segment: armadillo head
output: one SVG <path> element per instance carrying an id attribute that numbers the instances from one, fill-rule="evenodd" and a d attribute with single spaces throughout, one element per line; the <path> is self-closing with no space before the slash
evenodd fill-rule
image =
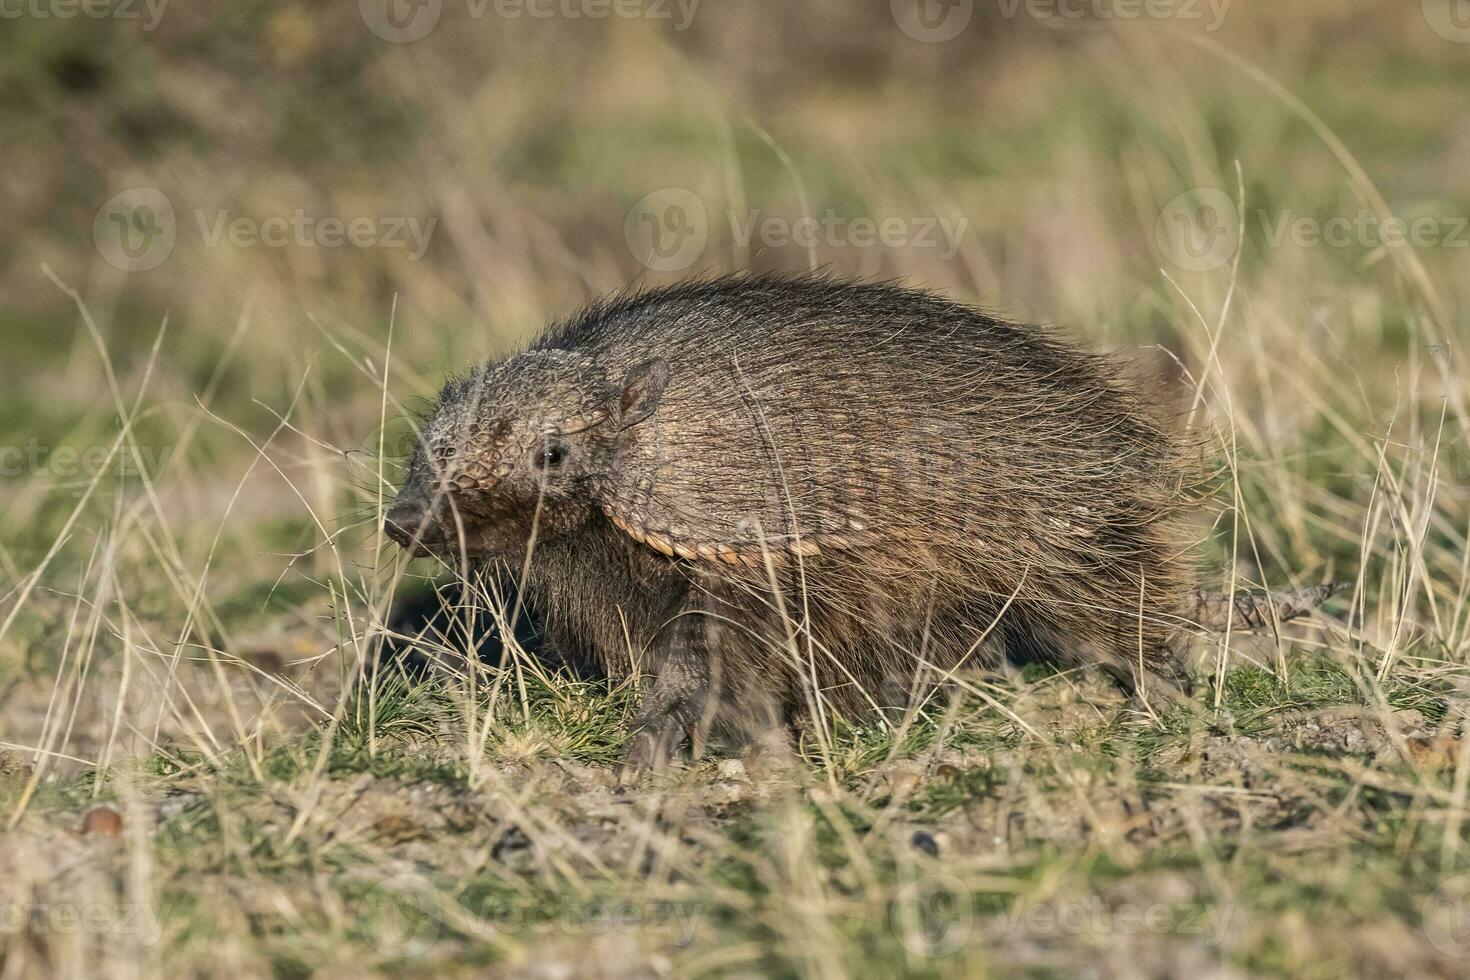
<path id="1" fill-rule="evenodd" d="M 613 380 L 591 357 L 565 350 L 536 350 L 485 367 L 444 387 L 436 413 L 422 430 L 404 482 L 386 516 L 385 531 L 415 555 L 436 554 L 447 559 L 517 556 L 534 542 L 572 533 L 588 521 L 596 510 L 595 487 L 615 462 L 620 447 L 634 436 L 634 428 L 654 414 L 670 371 L 662 360 L 644 361 Z"/>

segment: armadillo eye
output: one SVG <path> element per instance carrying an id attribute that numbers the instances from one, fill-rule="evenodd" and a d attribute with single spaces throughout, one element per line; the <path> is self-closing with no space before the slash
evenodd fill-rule
<path id="1" fill-rule="evenodd" d="M 545 471 L 557 468 L 565 461 L 567 454 L 567 446 L 559 441 L 550 441 L 535 454 L 536 464 Z"/>

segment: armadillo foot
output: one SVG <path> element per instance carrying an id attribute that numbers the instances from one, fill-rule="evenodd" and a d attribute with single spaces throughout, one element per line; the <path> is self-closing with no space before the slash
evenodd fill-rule
<path id="1" fill-rule="evenodd" d="M 704 725 L 700 723 L 687 724 L 672 716 L 667 716 L 659 720 L 650 720 L 639 727 L 629 744 L 618 774 L 620 786 L 636 782 L 645 773 L 666 771 L 686 742 L 690 747 L 690 756 L 695 761 L 703 755 L 705 739 Z"/>

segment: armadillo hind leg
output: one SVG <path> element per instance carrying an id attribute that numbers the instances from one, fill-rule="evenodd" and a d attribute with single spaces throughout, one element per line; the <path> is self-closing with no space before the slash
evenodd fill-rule
<path id="1" fill-rule="evenodd" d="M 1221 632 L 1227 629 L 1245 631 L 1268 629 L 1273 623 L 1290 620 L 1316 609 L 1343 587 L 1343 583 L 1331 583 L 1304 588 L 1269 592 L 1238 591 L 1234 594 L 1195 592 L 1194 610 L 1187 617 L 1193 625 L 1208 631 Z"/>

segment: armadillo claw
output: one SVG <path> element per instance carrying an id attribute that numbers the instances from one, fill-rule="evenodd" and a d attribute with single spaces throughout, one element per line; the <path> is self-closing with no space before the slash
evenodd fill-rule
<path id="1" fill-rule="evenodd" d="M 691 748 L 691 757 L 696 760 L 703 755 L 705 740 L 705 726 L 698 723 L 686 725 L 673 718 L 667 718 L 660 721 L 646 723 L 639 728 L 630 742 L 618 771 L 618 784 L 624 786 L 635 784 L 645 773 L 658 773 L 668 769 L 679 751 L 687 742 Z"/>

